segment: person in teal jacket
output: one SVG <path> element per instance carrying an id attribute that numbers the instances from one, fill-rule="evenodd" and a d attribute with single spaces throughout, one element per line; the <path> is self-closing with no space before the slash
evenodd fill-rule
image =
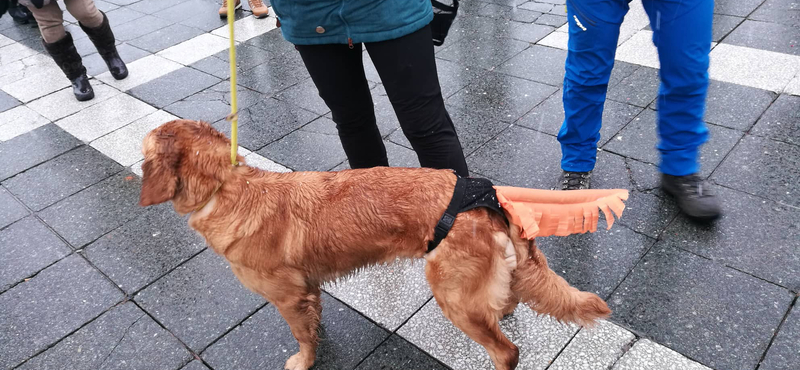
<path id="1" fill-rule="evenodd" d="M 463 152 L 451 119 L 445 108 L 436 68 L 430 23 L 434 17 L 431 0 L 272 0 L 273 10 L 279 20 L 284 38 L 295 45 L 321 97 L 330 109 L 351 168 L 364 168 L 388 165 L 386 150 L 376 122 L 373 103 L 362 60 L 362 51 L 365 47 L 379 75 L 394 109 L 401 127 L 418 156 L 420 164 L 425 167 L 455 170 L 460 176 L 469 176 Z"/>

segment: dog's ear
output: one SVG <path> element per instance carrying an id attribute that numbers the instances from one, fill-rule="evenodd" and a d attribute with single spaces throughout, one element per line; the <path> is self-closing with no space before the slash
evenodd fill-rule
<path id="1" fill-rule="evenodd" d="M 141 194 L 140 195 L 140 206 L 147 206 L 162 203 L 172 199 L 175 195 L 178 184 L 178 167 L 180 160 L 181 152 L 175 139 L 174 133 L 154 132 L 152 136 L 150 134 L 145 140 L 145 148 L 155 153 L 145 153 L 146 158 L 142 166 L 143 173 Z M 147 144 L 148 139 L 152 145 Z"/>

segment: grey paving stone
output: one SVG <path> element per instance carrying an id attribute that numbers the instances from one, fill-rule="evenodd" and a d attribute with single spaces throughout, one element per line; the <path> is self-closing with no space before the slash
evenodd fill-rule
<path id="1" fill-rule="evenodd" d="M 735 15 L 733 16 L 745 17 L 747 16 L 760 5 L 765 1 L 763 0 L 715 0 L 714 14 L 718 14 Z"/>
<path id="2" fill-rule="evenodd" d="M 657 98 L 658 91 L 660 82 L 660 78 L 657 69 L 645 67 L 640 67 L 613 87 L 609 87 L 607 98 L 613 100 L 642 107 L 646 107 Z"/>
<path id="3" fill-rule="evenodd" d="M 754 135 L 765 136 L 777 140 L 793 144 L 800 145 L 800 96 L 781 95 L 769 108 L 752 129 L 750 133 Z"/>
<path id="4" fill-rule="evenodd" d="M 744 131 L 748 130 L 771 104 L 777 95 L 768 91 L 735 84 L 711 80 L 708 92 L 705 120 L 711 123 Z"/>
<path id="5" fill-rule="evenodd" d="M 553 186 L 557 177 L 561 173 L 560 164 L 560 147 L 554 137 L 521 127 L 512 127 L 482 147 L 467 159 L 470 169 L 514 186 L 520 186 L 533 188 L 548 189 Z"/>
<path id="6" fill-rule="evenodd" d="M 240 73 L 237 80 L 239 84 L 264 94 L 271 95 L 284 90 L 310 77 L 304 65 L 293 63 L 288 63 L 280 58 L 274 58 L 267 62 Z"/>
<path id="7" fill-rule="evenodd" d="M 656 112 L 646 108 L 639 116 L 632 121 L 610 141 L 602 149 L 646 162 L 656 164 L 660 163 L 660 155 L 656 147 L 658 140 L 656 121 Z M 699 160 L 701 167 L 700 172 L 705 175 L 710 174 L 733 148 L 742 136 L 740 131 L 709 124 L 709 140 L 701 147 Z"/>
<path id="8" fill-rule="evenodd" d="M 626 203 L 625 216 L 618 222 L 636 231 L 654 238 L 659 238 L 670 223 L 679 213 L 680 211 L 673 199 L 649 193 L 635 191 L 630 194 L 629 200 Z"/>
<path id="9" fill-rule="evenodd" d="M 800 289 L 800 253 L 796 241 L 800 236 L 800 214 L 799 210 L 726 188 L 717 187 L 713 189 L 722 199 L 725 209 L 722 218 L 712 225 L 698 225 L 681 216 L 664 232 L 663 239 L 667 245 L 684 249 L 746 272 L 763 279 L 796 291 Z"/>
<path id="10" fill-rule="evenodd" d="M 538 45 L 534 45 L 504 63 L 497 69 L 500 73 L 505 73 L 510 75 L 556 86 L 562 85 L 565 71 L 565 62 L 568 51 Z"/>
<path id="11" fill-rule="evenodd" d="M 124 168 L 90 146 L 82 146 L 4 181 L 3 184 L 9 191 L 13 193 L 29 207 L 35 211 L 39 211 L 122 170 Z"/>
<path id="12" fill-rule="evenodd" d="M 298 350 L 298 345 L 285 321 L 273 305 L 268 305 L 262 309 L 205 351 L 202 356 L 216 370 L 239 369 L 243 370 L 273 368 L 282 368 L 286 360 Z M 323 308 L 321 321 L 320 342 L 315 362 L 314 369 L 338 369 L 353 368 L 391 334 L 376 326 L 355 311 L 323 293 L 322 304 Z"/>
<path id="13" fill-rule="evenodd" d="M 653 370 L 710 370 L 709 368 L 691 360 L 668 348 L 646 339 L 641 339 L 634 344 L 633 348 L 624 355 L 614 366 L 611 370 L 638 370 L 642 369 Z"/>
<path id="14" fill-rule="evenodd" d="M 342 147 L 338 134 L 325 134 L 306 130 L 302 128 L 257 151 L 260 155 L 273 160 L 296 171 L 328 171 L 346 159 L 346 155 Z M 334 124 L 325 117 L 321 118 L 308 124 L 311 125 L 328 123 Z"/>
<path id="15" fill-rule="evenodd" d="M 271 59 L 276 59 L 281 60 L 286 63 L 292 63 L 304 65 L 299 53 L 295 48 L 294 44 L 287 41 L 283 38 L 281 31 L 276 29 L 257 36 L 243 43 L 245 45 L 257 47 L 266 51 L 271 55 Z"/>
<path id="16" fill-rule="evenodd" d="M 596 328 L 582 328 L 548 369 L 555 370 L 576 370 L 609 369 L 624 353 L 627 348 L 636 338 L 633 334 L 607 321 L 602 321 Z"/>
<path id="17" fill-rule="evenodd" d="M 372 95 L 372 99 L 374 107 L 374 111 L 378 127 L 381 135 L 385 138 L 400 128 L 399 121 L 389 98 L 382 84 L 377 84 L 371 91 Z M 332 118 L 332 114 L 329 113 L 327 117 Z"/>
<path id="18" fill-rule="evenodd" d="M 529 46 L 526 42 L 504 38 L 496 38 L 494 35 L 490 36 L 482 36 L 476 33 L 474 37 L 466 37 L 455 43 L 437 54 L 438 57 L 462 64 L 487 69 L 491 69 L 501 64 Z"/>
<path id="19" fill-rule="evenodd" d="M 150 15 L 146 15 L 133 22 L 126 23 L 119 26 L 115 26 L 113 30 L 115 36 L 117 40 L 126 41 L 130 41 L 167 27 L 173 23 L 170 21 Z M 168 1 L 162 1 L 162 3 L 168 3 Z"/>
<path id="20" fill-rule="evenodd" d="M 4 92 L 5 91 L 0 90 L 0 112 L 8 110 L 17 106 L 21 104 L 18 100 Z"/>
<path id="21" fill-rule="evenodd" d="M 292 132 L 318 117 L 318 115 L 285 102 L 279 101 L 273 98 L 268 98 L 240 111 L 239 118 L 239 144 L 252 151 L 258 150 Z M 227 134 L 231 133 L 229 122 L 223 120 L 213 124 L 217 129 Z"/>
<path id="22" fill-rule="evenodd" d="M 182 370 L 209 370 L 201 361 L 197 360 L 193 360 L 181 369 Z"/>
<path id="23" fill-rule="evenodd" d="M 544 14 L 534 21 L 539 24 L 546 25 L 554 27 L 559 27 L 567 23 L 567 17 L 564 15 Z"/>
<path id="24" fill-rule="evenodd" d="M 5 290 L 69 254 L 72 250 L 34 217 L 28 217 L 0 231 L 0 266 L 0 292 Z"/>
<path id="25" fill-rule="evenodd" d="M 218 78 L 191 68 L 181 68 L 154 80 L 138 86 L 128 91 L 131 95 L 159 108 L 162 108 L 210 87 L 220 82 Z"/>
<path id="26" fill-rule="evenodd" d="M 798 6 L 794 0 L 767 0 L 749 16 L 750 19 L 767 22 L 775 22 L 790 26 L 800 26 L 800 17 L 797 16 Z M 794 47 L 798 47 L 796 43 Z"/>
<path id="27" fill-rule="evenodd" d="M 184 2 L 183 0 L 140 0 L 142 1 L 137 1 L 132 4 L 127 6 L 129 8 L 141 12 L 141 13 L 152 14 Z"/>
<path id="28" fill-rule="evenodd" d="M 555 30 L 555 27 L 531 23 L 509 22 L 506 32 L 509 38 L 531 43 L 536 43 Z"/>
<path id="29" fill-rule="evenodd" d="M 108 311 L 87 325 L 46 351 L 25 363 L 19 370 L 70 369 L 74 370 L 107 369 L 152 369 L 177 370 L 193 357 L 179 341 L 155 322 L 132 302 L 127 302 Z"/>
<path id="30" fill-rule="evenodd" d="M 448 112 L 453 122 L 464 152 L 465 156 L 468 156 L 477 149 L 504 130 L 511 126 L 510 125 L 478 112 L 465 110 L 454 106 L 447 106 Z M 414 149 L 413 148 L 401 129 L 397 130 L 388 137 L 391 141 L 410 149 Z"/>
<path id="31" fill-rule="evenodd" d="M 134 293 L 148 284 L 165 274 L 178 265 L 204 249 L 206 245 L 202 237 L 188 227 L 187 220 L 177 215 L 170 204 L 162 204 L 151 208 L 137 218 L 97 240 L 85 249 L 85 255 L 91 262 L 117 284 L 119 288 L 130 294 Z"/>
<path id="32" fill-rule="evenodd" d="M 0 333 L 0 366 L 7 368 L 13 367 L 59 340 L 85 323 L 99 315 L 109 307 L 123 299 L 123 294 L 106 279 L 79 256 L 74 255 L 64 259 L 44 270 L 28 281 L 20 284 L 0 295 L 0 307 L 5 307 L 0 312 L 0 327 L 4 328 Z"/>
<path id="33" fill-rule="evenodd" d="M 654 244 L 655 240 L 624 227 L 617 223 L 610 230 L 606 230 L 605 222 L 601 221 L 598 226 L 598 232 L 591 234 L 584 234 L 561 237 L 554 236 L 542 238 L 537 238 L 537 244 L 547 257 L 549 267 L 566 279 L 570 284 L 581 290 L 594 292 L 604 298 L 608 298 L 612 292 L 625 277 L 649 248 Z M 626 212 L 622 218 L 630 216 Z"/>
<path id="34" fill-rule="evenodd" d="M 172 24 L 172 25 L 162 28 L 127 42 L 136 47 L 150 52 L 155 53 L 190 39 L 203 33 L 203 30 L 179 24 Z"/>
<path id="35" fill-rule="evenodd" d="M 0 187 L 0 229 L 24 217 L 29 214 L 28 210 L 13 197 L 4 187 Z"/>
<path id="36" fill-rule="evenodd" d="M 519 7 L 515 8 L 511 6 L 496 4 L 489 4 L 482 8 L 478 15 L 505 19 L 525 23 L 531 23 L 533 22 L 543 14 L 537 11 L 533 11 Z"/>
<path id="37" fill-rule="evenodd" d="M 228 79 L 230 75 L 229 70 L 229 64 L 214 56 L 210 56 L 197 61 L 189 66 L 201 71 L 222 79 Z M 245 70 L 237 69 L 237 76 Z"/>
<path id="38" fill-rule="evenodd" d="M 458 106 L 467 110 L 478 111 L 505 122 L 513 122 L 558 90 L 555 87 L 502 74 L 491 72 L 476 82 L 466 87 L 448 99 L 447 103 Z"/>
<path id="39" fill-rule="evenodd" d="M 485 71 L 479 68 L 466 66 L 453 62 L 437 58 L 436 63 L 442 94 L 445 99 L 472 83 L 483 76 Z"/>
<path id="40" fill-rule="evenodd" d="M 713 19 L 712 42 L 719 42 L 723 39 L 744 20 L 744 18 L 720 14 L 714 14 Z"/>
<path id="41" fill-rule="evenodd" d="M 552 135 L 557 136 L 563 123 L 565 117 L 563 107 L 562 94 L 561 89 L 520 119 L 516 124 Z M 643 108 L 610 100 L 606 100 L 604 108 L 600 133 L 601 137 L 597 145 L 601 146 L 613 139 L 615 135 L 641 112 Z"/>
<path id="42" fill-rule="evenodd" d="M 408 148 L 387 140 L 384 140 L 384 145 L 386 148 L 389 165 L 391 167 L 397 167 L 416 168 L 421 167 L 417 156 L 415 152 Z M 349 162 L 345 160 L 330 171 L 340 171 L 346 169 L 351 169 Z"/>
<path id="43" fill-rule="evenodd" d="M 615 321 L 675 350 L 714 368 L 754 368 L 764 352 L 793 298 L 789 291 L 732 269 L 659 242 L 643 259 L 615 292 L 609 301 Z"/>
<path id="44" fill-rule="evenodd" d="M 267 62 L 272 59 L 280 59 L 280 56 L 273 55 L 273 54 L 258 47 L 246 44 L 242 44 L 236 48 L 237 55 L 236 60 L 238 69 L 247 70 Z M 225 50 L 213 55 L 223 61 L 227 65 L 229 62 L 229 50 Z"/>
<path id="45" fill-rule="evenodd" d="M 201 0 L 186 0 L 175 3 L 175 5 L 156 12 L 152 14 L 158 17 L 166 19 L 176 23 L 189 19 L 204 13 L 209 13 L 216 14 L 221 4 L 216 2 Z"/>
<path id="46" fill-rule="evenodd" d="M 231 98 L 229 81 L 223 81 L 195 94 L 189 96 L 182 100 L 171 104 L 163 109 L 179 117 L 210 122 L 215 122 L 225 118 L 231 111 L 230 104 Z M 263 99 L 263 95 L 241 86 L 237 88 L 238 109 L 241 110 L 251 106 Z"/>
<path id="47" fill-rule="evenodd" d="M 427 354 L 400 337 L 396 335 L 393 335 L 383 343 L 366 359 L 355 370 L 371 370 L 375 369 L 388 370 L 447 370 L 449 369 Z"/>
<path id="48" fill-rule="evenodd" d="M 797 195 L 800 191 L 800 169 L 797 165 L 800 154 L 800 147 L 759 137 L 747 135 L 714 173 L 713 179 L 716 183 L 749 193 L 765 197 L 795 207 L 800 206 L 800 199 Z"/>
<path id="49" fill-rule="evenodd" d="M 320 96 L 317 88 L 312 79 L 309 78 L 277 94 L 274 98 L 288 102 L 318 114 L 322 115 L 328 113 L 330 110 L 324 101 Z"/>
<path id="50" fill-rule="evenodd" d="M 119 8 L 106 12 L 109 22 L 113 27 L 118 27 L 126 23 L 139 19 L 145 15 L 145 14 L 126 7 L 119 7 Z"/>
<path id="51" fill-rule="evenodd" d="M 724 39 L 726 43 L 787 54 L 800 55 L 800 30 L 797 26 L 749 20 L 745 20 L 742 24 L 737 27 L 729 36 Z"/>
<path id="52" fill-rule="evenodd" d="M 641 66 L 621 61 L 615 61 L 609 80 L 608 87 L 609 89 L 617 85 L 623 80 L 641 68 Z"/>
<path id="53" fill-rule="evenodd" d="M 138 204 L 141 183 L 139 177 L 128 171 L 123 171 L 68 198 L 40 212 L 40 217 L 75 248 L 81 247 L 138 216 L 143 210 Z"/>
<path id="54" fill-rule="evenodd" d="M 81 141 L 77 139 L 54 124 L 48 124 L 4 142 L 0 142 L 0 180 L 5 179 L 48 160 L 81 145 Z"/>
<path id="55" fill-rule="evenodd" d="M 780 330 L 758 369 L 765 370 L 771 370 L 790 369 L 800 362 L 800 349 L 797 345 L 797 338 L 800 338 L 800 307 L 796 304 L 781 326 Z"/>
<path id="56" fill-rule="evenodd" d="M 83 57 L 83 63 L 89 75 L 96 76 L 108 70 L 107 66 L 99 53 L 94 53 Z M 117 45 L 117 49 L 120 56 L 127 64 L 147 56 L 152 54 L 150 53 L 126 43 Z M 132 22 L 130 24 L 134 24 L 137 22 Z"/>
<path id="57" fill-rule="evenodd" d="M 264 299 L 244 288 L 230 270 L 228 262 L 222 257 L 207 249 L 140 292 L 134 298 L 142 307 L 193 350 L 199 352 L 264 304 Z"/>
<path id="58" fill-rule="evenodd" d="M 227 25 L 227 19 L 220 18 L 217 11 L 221 3 L 207 1 L 203 1 L 205 11 L 201 11 L 191 15 L 180 21 L 180 24 L 203 30 L 205 32 L 210 32 L 214 30 Z M 234 19 L 237 21 L 250 15 L 250 13 L 241 11 L 236 11 Z M 268 6 L 268 1 L 263 3 Z M 248 4 L 246 1 L 244 4 Z M 248 5 L 243 6 L 248 7 Z"/>
<path id="59" fill-rule="evenodd" d="M 538 12 L 544 13 L 548 13 L 552 11 L 555 5 L 550 3 L 544 2 L 530 1 L 520 5 L 519 4 L 519 8 L 525 9 Z"/>

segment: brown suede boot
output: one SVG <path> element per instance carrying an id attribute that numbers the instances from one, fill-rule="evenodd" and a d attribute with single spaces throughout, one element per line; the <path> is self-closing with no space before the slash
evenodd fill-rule
<path id="1" fill-rule="evenodd" d="M 269 13 L 268 7 L 260 0 L 248 0 L 251 10 L 254 16 L 259 19 L 267 17 Z"/>
<path id="2" fill-rule="evenodd" d="M 218 12 L 221 19 L 222 18 L 226 18 L 228 15 L 228 3 L 227 5 L 228 0 L 223 0 L 223 3 Z M 235 11 L 241 10 L 242 6 L 242 5 L 240 0 L 236 0 L 235 7 Z"/>

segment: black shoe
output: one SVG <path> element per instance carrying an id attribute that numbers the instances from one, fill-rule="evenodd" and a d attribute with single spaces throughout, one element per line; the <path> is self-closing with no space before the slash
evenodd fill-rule
<path id="1" fill-rule="evenodd" d="M 86 74 L 86 70 L 82 63 L 82 60 L 74 45 L 72 35 L 68 31 L 65 37 L 53 43 L 47 43 L 43 41 L 44 47 L 71 82 L 74 94 L 77 100 L 82 101 L 90 100 L 94 97 L 94 93 L 88 78 Z"/>
<path id="2" fill-rule="evenodd" d="M 562 175 L 557 186 L 553 189 L 566 190 L 575 190 L 590 189 L 591 185 L 591 171 L 587 172 L 579 172 L 563 171 Z"/>
<path id="3" fill-rule="evenodd" d="M 89 28 L 79 22 L 80 26 L 88 36 L 97 49 L 100 55 L 105 62 L 112 76 L 117 80 L 122 80 L 128 76 L 128 70 L 124 62 L 121 58 L 116 48 L 115 41 L 115 37 L 111 29 L 107 16 L 103 13 L 103 21 L 101 25 L 95 28 Z"/>
<path id="4" fill-rule="evenodd" d="M 698 221 L 709 222 L 715 220 L 721 216 L 721 206 L 718 197 L 711 192 L 709 187 L 698 174 L 694 174 L 685 176 L 674 176 L 662 174 L 661 188 L 664 192 L 673 196 L 681 210 L 690 217 Z"/>
<path id="5" fill-rule="evenodd" d="M 24 6 L 17 5 L 13 5 L 8 9 L 8 13 L 16 23 L 23 24 L 28 24 L 31 22 L 35 22 L 35 19 L 30 11 Z"/>

